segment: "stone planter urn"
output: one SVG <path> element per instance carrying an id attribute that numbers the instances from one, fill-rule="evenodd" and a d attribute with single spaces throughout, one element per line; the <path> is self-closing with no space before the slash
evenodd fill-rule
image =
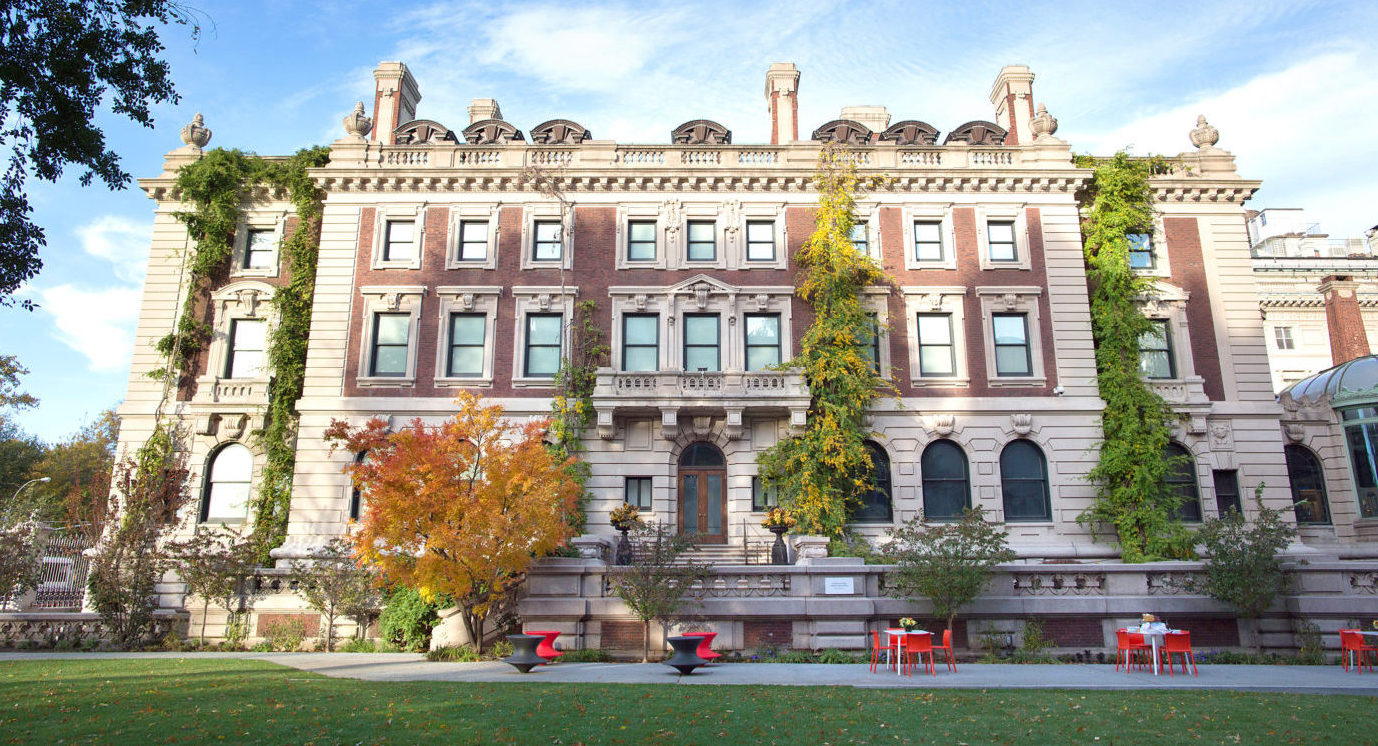
<path id="1" fill-rule="evenodd" d="M 614 557 L 614 565 L 622 566 L 629 565 L 632 559 L 632 549 L 629 540 L 628 535 L 631 525 L 620 522 L 619 524 L 613 524 L 614 528 L 619 531 L 621 535 L 617 545 Z"/>
<path id="2" fill-rule="evenodd" d="M 772 526 L 767 529 L 775 535 L 775 540 L 771 547 L 771 564 L 776 565 L 789 565 L 789 551 L 783 539 L 783 535 L 790 529 L 786 526 Z"/>

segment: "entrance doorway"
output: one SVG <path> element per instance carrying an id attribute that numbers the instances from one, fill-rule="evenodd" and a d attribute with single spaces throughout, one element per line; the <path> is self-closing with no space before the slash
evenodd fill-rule
<path id="1" fill-rule="evenodd" d="M 679 472 L 678 530 L 682 534 L 694 534 L 695 543 L 712 544 L 726 544 L 727 515 L 725 493 L 725 460 L 720 450 L 710 443 L 700 442 L 688 446 L 680 457 Z"/>

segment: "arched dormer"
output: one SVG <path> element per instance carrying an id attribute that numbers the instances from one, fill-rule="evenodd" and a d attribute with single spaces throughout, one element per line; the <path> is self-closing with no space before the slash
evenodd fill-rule
<path id="1" fill-rule="evenodd" d="M 861 124 L 851 120 L 840 119 L 831 121 L 817 128 L 811 135 L 812 140 L 822 142 L 840 142 L 855 145 L 865 145 L 869 143 L 873 134 L 868 128 Z"/>
<path id="2" fill-rule="evenodd" d="M 905 120 L 888 127 L 879 137 L 880 142 L 893 142 L 899 146 L 907 146 L 911 145 L 926 146 L 936 145 L 937 138 L 939 131 L 927 123 L 916 120 Z"/>
<path id="3" fill-rule="evenodd" d="M 415 145 L 438 144 L 444 142 L 458 143 L 456 135 L 443 125 L 432 120 L 421 119 L 408 122 L 396 128 L 393 133 L 393 142 L 397 145 Z"/>
<path id="4" fill-rule="evenodd" d="M 561 119 L 556 119 L 545 122 L 530 129 L 531 140 L 533 144 L 556 145 L 576 145 L 591 139 L 591 133 L 583 126 L 569 120 Z"/>
<path id="5" fill-rule="evenodd" d="M 710 120 L 701 119 L 685 122 L 671 132 L 672 143 L 693 145 L 706 144 L 716 145 L 731 144 L 731 132 L 722 125 Z"/>
<path id="6" fill-rule="evenodd" d="M 993 123 L 982 120 L 974 120 L 966 123 L 952 130 L 944 140 L 944 145 L 954 142 L 964 142 L 973 146 L 1000 146 L 1004 144 L 1007 133 L 1005 129 Z"/>
<path id="7" fill-rule="evenodd" d="M 485 119 L 474 123 L 463 130 L 462 134 L 466 143 L 470 145 L 504 145 L 510 142 L 525 142 L 524 134 L 508 122 L 498 119 Z"/>

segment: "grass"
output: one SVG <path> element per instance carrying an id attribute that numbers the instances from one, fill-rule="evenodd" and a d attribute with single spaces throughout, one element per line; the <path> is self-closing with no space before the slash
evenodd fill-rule
<path id="1" fill-rule="evenodd" d="M 20 661 L 0 663 L 0 743 L 196 743 L 203 742 L 333 744 L 348 743 L 816 743 L 1120 744 L 1129 743 L 1361 743 L 1372 737 L 1365 713 L 1377 704 L 1372 697 L 1192 691 L 1097 692 L 1000 690 L 974 691 L 868 690 L 849 688 L 504 683 L 372 682 L 328 678 L 259 661 L 186 658 L 151 660 Z"/>

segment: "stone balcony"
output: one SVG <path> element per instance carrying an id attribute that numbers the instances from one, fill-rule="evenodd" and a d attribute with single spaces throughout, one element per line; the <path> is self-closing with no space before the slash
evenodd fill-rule
<path id="1" fill-rule="evenodd" d="M 611 439 L 616 434 L 615 417 L 621 415 L 659 413 L 662 437 L 672 439 L 679 434 L 679 416 L 721 416 L 725 418 L 724 431 L 733 440 L 741 435 L 744 415 L 750 412 L 789 415 L 791 429 L 799 430 L 804 426 L 810 401 L 810 393 L 801 373 L 795 370 L 746 372 L 741 371 L 707 372 L 664 371 L 630 373 L 604 368 L 599 370 L 592 399 L 600 438 Z"/>

